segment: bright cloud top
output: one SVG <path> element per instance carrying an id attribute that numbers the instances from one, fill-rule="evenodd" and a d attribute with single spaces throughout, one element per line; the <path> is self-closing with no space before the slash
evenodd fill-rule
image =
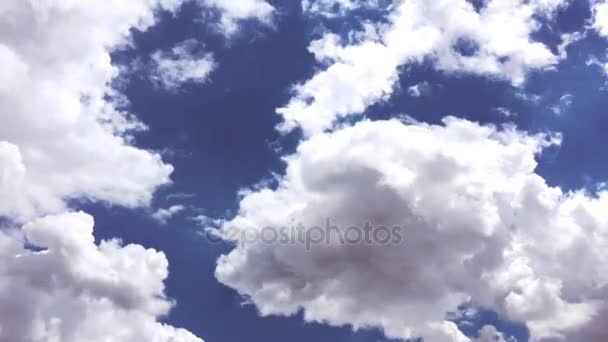
<path id="1" fill-rule="evenodd" d="M 592 26 L 601 36 L 608 37 L 608 2 L 601 0 L 593 0 L 592 3 L 592 9 L 593 17 Z"/>
<path id="2" fill-rule="evenodd" d="M 440 342 L 470 341 L 445 316 L 463 303 L 494 310 L 510 319 L 527 323 L 534 341 L 604 341 L 607 331 L 605 325 L 608 256 L 608 218 L 605 214 L 608 193 L 602 191 L 596 199 L 582 192 L 566 193 L 549 185 L 535 172 L 537 155 L 544 149 L 559 143 L 559 136 L 526 134 L 509 127 L 502 129 L 448 117 L 442 125 L 389 121 L 363 122 L 329 133 L 314 136 L 300 145 L 296 154 L 287 158 L 287 171 L 276 189 L 262 188 L 244 194 L 237 217 L 221 226 L 233 236 L 247 236 L 246 231 L 303 223 L 307 227 L 321 225 L 328 216 L 342 229 L 371 220 L 375 225 L 400 226 L 404 243 L 379 246 L 366 243 L 344 245 L 337 242 L 316 245 L 308 252 L 301 243 L 283 244 L 262 242 L 243 244 L 219 259 L 216 274 L 218 280 L 234 288 L 256 305 L 263 315 L 294 315 L 302 309 L 306 320 L 355 327 L 380 327 L 391 338 L 425 337 L 425 341 Z M 243 229 L 242 235 L 234 234 L 234 227 Z"/>
<path id="3" fill-rule="evenodd" d="M 486 75 L 510 80 L 514 85 L 522 85 L 529 70 L 545 69 L 554 66 L 560 59 L 548 47 L 532 38 L 532 34 L 539 28 L 538 16 L 551 16 L 558 7 L 566 5 L 566 1 L 533 1 L 489 0 L 477 11 L 471 2 L 464 0 L 431 1 L 415 0 L 406 0 L 396 4 L 387 24 L 365 24 L 365 31 L 355 34 L 351 33 L 352 41 L 345 42 L 336 34 L 328 33 L 318 40 L 311 43 L 309 49 L 318 61 L 328 66 L 305 82 L 294 87 L 295 95 L 286 106 L 276 111 L 285 118 L 279 129 L 285 132 L 300 126 L 306 135 L 311 135 L 330 128 L 335 121 L 349 115 L 362 113 L 368 106 L 391 95 L 398 76 L 400 66 L 429 59 L 433 61 L 436 68 L 442 71 Z"/>

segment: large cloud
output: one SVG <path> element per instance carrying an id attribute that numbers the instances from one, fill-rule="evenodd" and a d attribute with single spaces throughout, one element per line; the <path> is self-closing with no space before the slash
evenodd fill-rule
<path id="1" fill-rule="evenodd" d="M 168 263 L 163 253 L 136 245 L 121 246 L 120 240 L 104 241 L 97 247 L 93 235 L 93 217 L 83 213 L 67 213 L 36 220 L 24 226 L 22 230 L 0 231 L 0 342 L 37 342 L 44 341 L 79 342 L 83 341 L 98 342 L 108 341 L 119 342 L 202 342 L 187 331 L 156 322 L 158 317 L 166 315 L 173 304 L 164 295 L 163 281 L 167 276 Z M 24 243 L 36 247 L 25 248 Z"/>
<path id="2" fill-rule="evenodd" d="M 112 48 L 127 43 L 131 28 L 144 29 L 154 23 L 154 11 L 159 8 L 174 9 L 180 1 L 153 1 L 149 0 L 127 1 L 33 1 L 12 0 L 3 2 L 0 6 L 0 63 L 3 67 L 0 97 L 0 186 L 3 194 L 0 204 L 0 214 L 23 218 L 32 217 L 41 213 L 64 210 L 64 199 L 80 197 L 106 201 L 126 206 L 147 205 L 156 187 L 168 182 L 172 167 L 163 163 L 158 154 L 133 147 L 129 144 L 131 131 L 144 128 L 142 124 L 117 107 L 117 101 L 107 100 L 113 94 L 109 84 L 117 74 L 117 68 L 111 64 L 110 52 Z"/>
<path id="3" fill-rule="evenodd" d="M 559 142 L 559 135 L 531 135 L 509 127 L 502 129 L 448 117 L 442 126 L 392 121 L 361 122 L 334 132 L 314 136 L 300 145 L 296 154 L 287 158 L 287 170 L 276 188 L 255 189 L 244 194 L 237 217 L 221 226 L 224 237 L 240 242 L 233 251 L 219 259 L 215 275 L 220 281 L 238 291 L 256 305 L 263 315 L 293 315 L 303 309 L 305 320 L 358 327 L 381 327 L 389 337 L 404 338 L 423 335 L 428 341 L 468 341 L 451 322 L 446 321 L 446 314 L 464 303 L 495 310 L 511 319 L 529 323 L 533 341 L 550 341 L 582 332 L 606 333 L 603 311 L 608 307 L 606 299 L 608 256 L 605 251 L 608 246 L 608 192 L 592 197 L 583 192 L 567 193 L 548 185 L 535 171 L 535 157 L 542 149 Z M 310 233 L 328 217 L 341 229 L 371 220 L 375 227 L 400 225 L 403 242 L 385 245 L 375 243 L 341 244 L 338 238 L 308 248 L 298 240 L 268 241 L 254 236 L 272 236 L 271 230 L 302 223 Z M 604 341 L 598 338 L 584 341 Z"/>
<path id="4" fill-rule="evenodd" d="M 89 199 L 130 207 L 147 205 L 158 187 L 169 182 L 172 166 L 164 163 L 158 154 L 133 146 L 133 133 L 146 127 L 121 108 L 123 99 L 110 87 L 119 70 L 111 63 L 111 50 L 128 43 L 132 29 L 144 30 L 155 23 L 155 12 L 161 10 L 176 11 L 182 0 L 85 1 L 71 0 L 5 0 L 0 3 L 0 122 L 0 219 L 9 218 L 11 223 L 32 221 L 22 229 L 2 230 L 0 237 L 0 342 L 79 341 L 121 341 L 192 342 L 200 340 L 187 331 L 159 323 L 157 319 L 167 314 L 172 304 L 164 295 L 163 281 L 167 276 L 167 261 L 163 254 L 137 245 L 121 246 L 118 241 L 106 241 L 97 247 L 93 237 L 93 218 L 83 213 L 66 213 L 30 221 L 46 214 L 66 211 L 69 199 Z"/>
<path id="5" fill-rule="evenodd" d="M 4 0 L 0 5 L 0 88 L 0 180 L 0 191 L 11 195 L 0 198 L 0 214 L 27 219 L 46 212 L 58 212 L 65 209 L 64 200 L 74 198 L 85 198 L 110 202 L 130 207 L 147 205 L 155 189 L 168 182 L 173 167 L 164 163 L 158 154 L 133 147 L 131 143 L 133 132 L 146 128 L 143 124 L 122 109 L 123 99 L 109 86 L 118 74 L 118 68 L 112 64 L 110 54 L 113 49 L 129 43 L 131 29 L 144 30 L 155 23 L 155 10 L 176 11 L 184 0 L 83 1 L 67 0 Z M 184 81 L 203 81 L 214 66 L 210 55 L 194 56 L 191 51 L 192 41 L 176 46 L 172 54 L 160 53 L 154 55 L 160 83 L 172 89 Z M 241 20 L 249 18 L 269 21 L 273 8 L 263 1 L 248 0 L 234 1 L 204 0 L 206 5 L 220 8 L 228 31 Z"/>
<path id="6" fill-rule="evenodd" d="M 309 48 L 319 61 L 328 66 L 307 81 L 295 87 L 295 95 L 286 106 L 277 111 L 285 120 L 280 127 L 284 132 L 300 126 L 307 135 L 318 133 L 331 127 L 333 122 L 342 117 L 363 112 L 367 106 L 391 95 L 397 78 L 400 66 L 430 58 L 438 69 L 450 72 L 463 72 L 507 79 L 516 85 L 522 84 L 528 71 L 547 68 L 556 64 L 560 58 L 541 42 L 535 41 L 532 35 L 539 27 L 538 17 L 550 18 L 557 8 L 566 4 L 565 0 L 537 1 L 489 0 L 477 11 L 471 2 L 463 0 L 428 1 L 422 0 L 405 0 L 396 4 L 387 24 L 365 24 L 365 31 L 350 35 L 351 41 L 345 42 L 335 34 L 327 33 L 320 39 L 311 43 Z"/>

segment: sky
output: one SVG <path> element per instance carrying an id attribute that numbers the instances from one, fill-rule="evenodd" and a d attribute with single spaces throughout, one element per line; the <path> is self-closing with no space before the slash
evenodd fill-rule
<path id="1" fill-rule="evenodd" d="M 436 342 L 603 342 L 608 340 L 608 160 L 608 120 L 604 110 L 608 105 L 608 1 L 599 0 L 3 0 L 0 7 L 0 342 L 243 342 L 321 341 L 342 342 L 425 341 Z"/>

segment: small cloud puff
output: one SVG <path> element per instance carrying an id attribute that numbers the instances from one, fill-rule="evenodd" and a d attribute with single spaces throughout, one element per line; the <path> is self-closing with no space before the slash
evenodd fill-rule
<path id="1" fill-rule="evenodd" d="M 431 92 L 431 86 L 428 82 L 424 81 L 407 88 L 408 94 L 413 97 L 420 97 L 429 95 Z"/>
<path id="2" fill-rule="evenodd" d="M 198 52 L 198 41 L 191 39 L 182 42 L 178 44 L 169 51 L 156 51 L 151 57 L 155 68 L 153 72 L 150 76 L 151 80 L 158 86 L 170 91 L 174 91 L 182 85 L 186 83 L 202 83 L 207 81 L 209 76 L 216 66 L 212 54 Z"/>
<path id="3" fill-rule="evenodd" d="M 159 209 L 150 216 L 159 223 L 162 224 L 166 224 L 177 214 L 185 210 L 187 208 L 183 205 L 174 205 L 167 208 L 161 208 Z"/>

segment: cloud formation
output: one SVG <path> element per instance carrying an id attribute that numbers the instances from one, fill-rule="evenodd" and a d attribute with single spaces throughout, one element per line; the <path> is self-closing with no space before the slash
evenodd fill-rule
<path id="1" fill-rule="evenodd" d="M 181 205 L 177 204 L 179 205 L 174 205 L 167 208 L 161 208 L 156 211 L 151 215 L 153 219 L 155 219 L 158 223 L 163 224 L 167 224 L 169 220 L 179 213 L 185 210 L 187 208 L 183 205 Z"/>
<path id="2" fill-rule="evenodd" d="M 97 246 L 93 236 L 93 218 L 87 214 L 69 212 L 67 203 L 73 199 L 97 201 L 129 207 L 147 206 L 158 187 L 169 183 L 173 167 L 163 162 L 159 154 L 133 146 L 134 134 L 147 127 L 125 110 L 125 99 L 112 88 L 112 82 L 118 75 L 118 68 L 111 63 L 111 51 L 130 43 L 131 30 L 144 30 L 154 24 L 156 11 L 176 11 L 182 0 L 84 1 L 62 0 L 7 0 L 0 3 L 0 115 L 0 218 L 11 223 L 12 229 L 3 228 L 0 235 L 0 342 L 74 341 L 163 342 L 201 342 L 189 332 L 157 322 L 169 312 L 173 304 L 164 294 L 164 281 L 168 274 L 167 261 L 163 254 L 137 245 L 122 246 L 119 241 L 106 241 Z M 29 222 L 19 229 L 20 222 Z"/>
<path id="3" fill-rule="evenodd" d="M 157 187 L 169 182 L 172 166 L 164 163 L 158 154 L 134 147 L 130 144 L 133 132 L 144 129 L 144 125 L 121 108 L 120 99 L 110 87 L 110 82 L 117 76 L 118 70 L 111 64 L 110 53 L 113 48 L 128 43 L 130 28 L 145 29 L 154 23 L 154 10 L 160 8 L 171 10 L 177 8 L 179 1 L 44 1 L 9 0 L 0 4 L 0 63 L 6 72 L 2 73 L 0 91 L 0 156 L 0 191 L 12 195 L 0 198 L 0 214 L 21 218 L 31 218 L 43 213 L 65 210 L 65 200 L 76 198 L 105 201 L 129 207 L 146 205 Z"/>
<path id="4" fill-rule="evenodd" d="M 152 81 L 166 90 L 177 90 L 182 84 L 189 83 L 202 83 L 206 81 L 211 73 L 216 67 L 212 54 L 196 52 L 198 43 L 193 38 L 179 43 L 169 51 L 157 51 L 151 55 L 155 70 L 151 75 Z"/>
<path id="5" fill-rule="evenodd" d="M 365 8 L 378 8 L 380 4 L 378 0 L 302 0 L 302 11 L 308 14 L 318 15 L 331 18 L 331 17 L 342 16 L 354 10 Z"/>
<path id="6" fill-rule="evenodd" d="M 65 200 L 77 198 L 109 202 L 129 207 L 147 205 L 157 187 L 168 183 L 173 167 L 163 162 L 159 154 L 132 146 L 133 134 L 147 127 L 124 109 L 124 99 L 111 88 L 111 83 L 118 75 L 119 69 L 112 64 L 110 52 L 129 43 L 131 29 L 144 30 L 155 23 L 155 10 L 176 11 L 184 0 L 86 1 L 57 0 L 53 1 L 22 0 L 6 0 L 0 6 L 0 64 L 4 67 L 0 77 L 0 154 L 0 192 L 12 194 L 0 198 L 0 214 L 27 219 L 47 212 L 59 212 L 65 209 Z M 193 41 L 184 41 L 169 52 L 158 52 L 152 56 L 157 66 L 153 75 L 163 87 L 174 88 L 184 82 L 202 82 L 214 67 L 210 54 L 195 55 Z M 209 0 L 207 4 L 221 8 L 228 22 L 249 18 L 268 19 L 272 9 L 266 2 L 253 0 L 229 1 Z"/>
<path id="7" fill-rule="evenodd" d="M 221 12 L 221 20 L 220 27 L 226 35 L 231 35 L 237 32 L 239 28 L 239 23 L 244 20 L 253 19 L 268 25 L 272 23 L 273 15 L 275 11 L 274 7 L 264 0 L 197 0 L 204 5 L 215 8 Z"/>
<path id="8" fill-rule="evenodd" d="M 261 242 L 238 245 L 233 251 L 219 259 L 216 274 L 218 280 L 235 289 L 257 307 L 263 315 L 293 315 L 302 310 L 306 320 L 355 327 L 379 327 L 391 338 L 408 338 L 419 336 L 434 342 L 470 341 L 445 317 L 463 303 L 493 310 L 512 320 L 528 323 L 533 341 L 569 341 L 576 336 L 591 336 L 584 341 L 600 342 L 606 331 L 603 313 L 607 308 L 608 277 L 604 271 L 608 265 L 608 219 L 604 209 L 608 204 L 608 191 L 591 197 L 584 190 L 568 193 L 549 185 L 535 171 L 537 154 L 561 141 L 559 135 L 529 134 L 510 127 L 499 128 L 450 117 L 440 125 L 396 121 L 366 121 L 329 133 L 316 135 L 301 143 L 296 153 L 286 158 L 287 170 L 276 188 L 253 189 L 242 198 L 237 217 L 221 226 L 235 236 L 248 236 L 231 232 L 237 227 L 245 231 L 303 223 L 307 227 L 320 226 L 328 216 L 342 229 L 370 220 L 376 225 L 401 226 L 404 243 L 386 246 L 325 244 L 313 246 L 311 252 L 299 244 L 269 244 Z"/>
<path id="9" fill-rule="evenodd" d="M 188 331 L 157 322 L 158 318 L 167 314 L 173 303 L 165 297 L 163 282 L 168 274 L 168 263 L 163 253 L 137 245 L 122 246 L 119 240 L 104 241 L 97 247 L 93 235 L 93 217 L 81 212 L 48 216 L 29 223 L 20 230 L 0 231 L 0 342 L 33 342 L 46 341 L 79 342 L 83 341 L 98 342 L 108 341 L 119 342 L 203 342 Z M 24 242 L 33 247 L 24 248 Z"/>
<path id="10" fill-rule="evenodd" d="M 294 96 L 286 106 L 277 110 L 285 121 L 278 128 L 284 132 L 300 127 L 307 136 L 330 129 L 335 121 L 350 115 L 361 114 L 368 106 L 392 95 L 399 73 L 399 66 L 431 60 L 437 69 L 451 73 L 467 73 L 505 79 L 516 85 L 522 85 L 529 71 L 550 68 L 559 61 L 559 54 L 554 54 L 547 46 L 532 37 L 540 25 L 538 17 L 551 17 L 557 9 L 567 4 L 566 0 L 536 1 L 489 0 L 477 10 L 470 1 L 462 0 L 430 1 L 416 0 L 406 0 L 395 4 L 387 24 L 376 24 L 364 23 L 364 31 L 350 35 L 351 39 L 346 41 L 333 33 L 328 33 L 310 44 L 309 49 L 320 63 L 327 66 L 309 80 L 294 87 Z"/>
<path id="11" fill-rule="evenodd" d="M 592 26 L 600 35 L 604 37 L 608 37 L 608 2 L 604 0 L 592 0 L 592 16 L 593 14 L 592 22 Z"/>
<path id="12" fill-rule="evenodd" d="M 424 81 L 419 83 L 418 83 L 407 88 L 407 92 L 409 96 L 416 97 L 426 96 L 430 95 L 432 86 L 428 82 Z"/>

